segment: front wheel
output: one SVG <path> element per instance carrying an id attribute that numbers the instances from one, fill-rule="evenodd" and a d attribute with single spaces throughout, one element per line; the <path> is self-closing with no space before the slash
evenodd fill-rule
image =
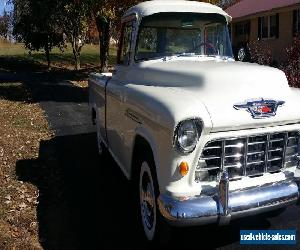
<path id="1" fill-rule="evenodd" d="M 98 155 L 101 156 L 103 155 L 104 148 L 104 144 L 102 140 L 100 129 L 100 121 L 97 119 L 98 115 L 95 115 L 94 122 L 96 124 L 96 128 L 97 142 L 97 147 Z"/>
<path id="2" fill-rule="evenodd" d="M 237 52 L 237 60 L 243 62 L 249 62 L 251 57 L 250 54 L 249 48 L 247 46 L 243 46 L 239 48 Z"/>
<path id="3" fill-rule="evenodd" d="M 101 156 L 103 153 L 103 143 L 101 137 L 100 132 L 97 127 L 97 147 L 99 156 Z"/>
<path id="4" fill-rule="evenodd" d="M 158 185 L 154 166 L 153 161 L 149 160 L 140 161 L 140 165 L 139 184 L 139 198 L 140 214 L 140 218 L 145 237 L 148 241 L 158 243 L 156 244 L 163 245 L 168 244 L 171 238 L 172 231 L 168 224 L 164 220 L 161 215 L 158 208 L 157 200 L 159 193 Z"/>
<path id="5" fill-rule="evenodd" d="M 148 240 L 151 241 L 154 239 L 156 231 L 157 217 L 157 208 L 155 191 L 154 187 L 154 183 L 151 171 L 149 166 L 147 162 L 143 162 L 141 168 L 139 182 L 140 202 L 140 206 L 141 218 L 145 235 Z"/>

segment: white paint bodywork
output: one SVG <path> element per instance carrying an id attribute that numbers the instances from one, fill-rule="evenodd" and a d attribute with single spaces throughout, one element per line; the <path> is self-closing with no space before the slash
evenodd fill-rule
<path id="1" fill-rule="evenodd" d="M 134 62 L 132 54 L 131 63 L 127 66 L 117 65 L 115 74 L 92 74 L 89 81 L 90 105 L 96 111 L 98 127 L 103 140 L 127 177 L 131 177 L 133 151 L 136 136 L 141 136 L 148 142 L 152 149 L 154 157 L 160 191 L 176 197 L 200 195 L 204 184 L 194 182 L 194 173 L 203 148 L 207 142 L 215 139 L 275 132 L 300 130 L 300 91 L 289 87 L 284 73 L 274 68 L 208 57 L 174 58 L 167 60 L 152 60 L 145 62 Z M 200 118 L 203 122 L 203 129 L 201 137 L 196 148 L 191 154 L 183 155 L 174 148 L 173 144 L 174 130 L 181 121 L 191 118 Z M 285 101 L 285 105 L 279 108 L 276 116 L 265 119 L 253 119 L 246 110 L 234 110 L 233 105 L 254 98 L 268 98 Z M 230 184 L 230 191 L 279 181 L 286 178 L 283 172 L 250 179 L 246 177 Z M 158 2 L 153 9 L 149 1 L 129 10 L 125 16 L 134 13 L 139 16 L 149 15 L 164 10 L 163 6 L 168 6 L 173 10 L 168 1 Z M 199 10 L 221 12 L 217 7 L 213 8 L 206 4 L 173 2 L 174 10 L 186 12 L 194 4 Z M 181 177 L 178 171 L 178 166 L 181 161 L 187 161 L 190 167 L 189 175 Z M 213 187 L 217 183 L 204 183 Z M 136 38 L 137 29 L 132 39 Z M 136 42 L 132 42 L 132 50 Z M 296 168 L 289 170 L 296 172 Z"/>
<path id="2" fill-rule="evenodd" d="M 125 13 L 124 18 L 132 15 L 136 15 L 139 20 L 146 16 L 149 16 L 158 13 L 171 12 L 200 13 L 204 13 L 208 14 L 210 13 L 219 14 L 225 17 L 228 23 L 232 20 L 231 16 L 229 15 L 220 8 L 214 5 L 208 3 L 191 1 L 177 0 L 171 0 L 173 1 L 165 0 L 158 0 L 156 1 L 147 1 L 137 5 L 131 8 Z"/>

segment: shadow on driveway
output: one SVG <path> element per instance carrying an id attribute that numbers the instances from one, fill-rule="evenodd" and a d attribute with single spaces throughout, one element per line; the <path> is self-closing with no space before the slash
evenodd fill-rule
<path id="1" fill-rule="evenodd" d="M 99 249 L 105 246 L 112 246 L 108 249 L 122 248 L 127 245 L 139 247 L 139 240 L 135 241 L 135 231 L 136 219 L 132 217 L 133 205 L 129 184 L 118 168 L 109 154 L 104 154 L 102 158 L 98 157 L 96 149 L 96 134 L 88 134 L 57 137 L 49 141 L 41 142 L 38 160 L 26 160 L 17 162 L 16 171 L 19 180 L 29 182 L 38 187 L 39 191 L 39 203 L 37 209 L 39 228 L 40 242 L 45 249 Z"/>
<path id="2" fill-rule="evenodd" d="M 38 187 L 39 191 L 39 203 L 37 209 L 40 241 L 44 249 L 152 249 L 140 238 L 141 233 L 138 228 L 137 223 L 135 203 L 131 186 L 123 175 L 110 155 L 106 153 L 100 158 L 96 151 L 96 133 L 56 137 L 49 141 L 42 141 L 40 145 L 39 159 L 35 160 L 25 160 L 17 162 L 16 171 L 19 180 L 29 182 Z M 194 246 L 207 246 L 208 249 L 228 246 L 228 248 L 239 248 L 239 232 L 240 228 L 265 229 L 270 227 L 269 221 L 259 216 L 254 217 L 234 222 L 229 226 L 221 227 L 211 226 L 176 229 L 170 248 L 175 249 L 181 248 L 186 249 L 194 249 Z"/>

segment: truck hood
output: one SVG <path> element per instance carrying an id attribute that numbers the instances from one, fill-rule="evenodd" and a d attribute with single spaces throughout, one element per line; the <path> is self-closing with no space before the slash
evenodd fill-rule
<path id="1" fill-rule="evenodd" d="M 212 132 L 244 129 L 288 124 L 300 122 L 300 113 L 298 108 L 300 105 L 300 93 L 291 89 L 283 72 L 274 68 L 247 63 L 233 62 L 213 59 L 208 61 L 198 60 L 182 60 L 156 61 L 141 63 L 136 74 L 131 72 L 131 81 L 134 74 L 136 83 L 157 86 L 164 86 L 166 91 L 171 88 L 179 92 L 178 99 L 181 92 L 185 97 L 190 95 L 195 97 L 203 103 L 209 113 L 213 125 Z M 286 102 L 283 106 L 278 108 L 276 116 L 263 119 L 254 119 L 247 110 L 236 110 L 234 107 L 235 104 L 244 102 L 250 99 L 260 99 L 262 98 Z M 187 106 L 190 100 L 186 100 Z"/>

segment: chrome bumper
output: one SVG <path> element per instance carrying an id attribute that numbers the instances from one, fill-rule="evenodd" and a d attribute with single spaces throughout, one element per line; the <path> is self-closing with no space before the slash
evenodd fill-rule
<path id="1" fill-rule="evenodd" d="M 273 210 L 293 204 L 300 200 L 300 179 L 296 180 L 289 180 L 285 181 L 233 192 L 228 192 L 228 183 L 226 180 L 226 174 L 224 175 L 219 184 L 219 190 L 216 195 L 210 196 L 205 196 L 194 197 L 187 200 L 183 200 L 175 199 L 165 195 L 161 195 L 158 199 L 159 208 L 161 213 L 170 224 L 176 226 L 181 226 L 202 225 L 216 223 L 221 225 L 228 224 L 231 220 L 247 216 L 261 213 Z"/>

